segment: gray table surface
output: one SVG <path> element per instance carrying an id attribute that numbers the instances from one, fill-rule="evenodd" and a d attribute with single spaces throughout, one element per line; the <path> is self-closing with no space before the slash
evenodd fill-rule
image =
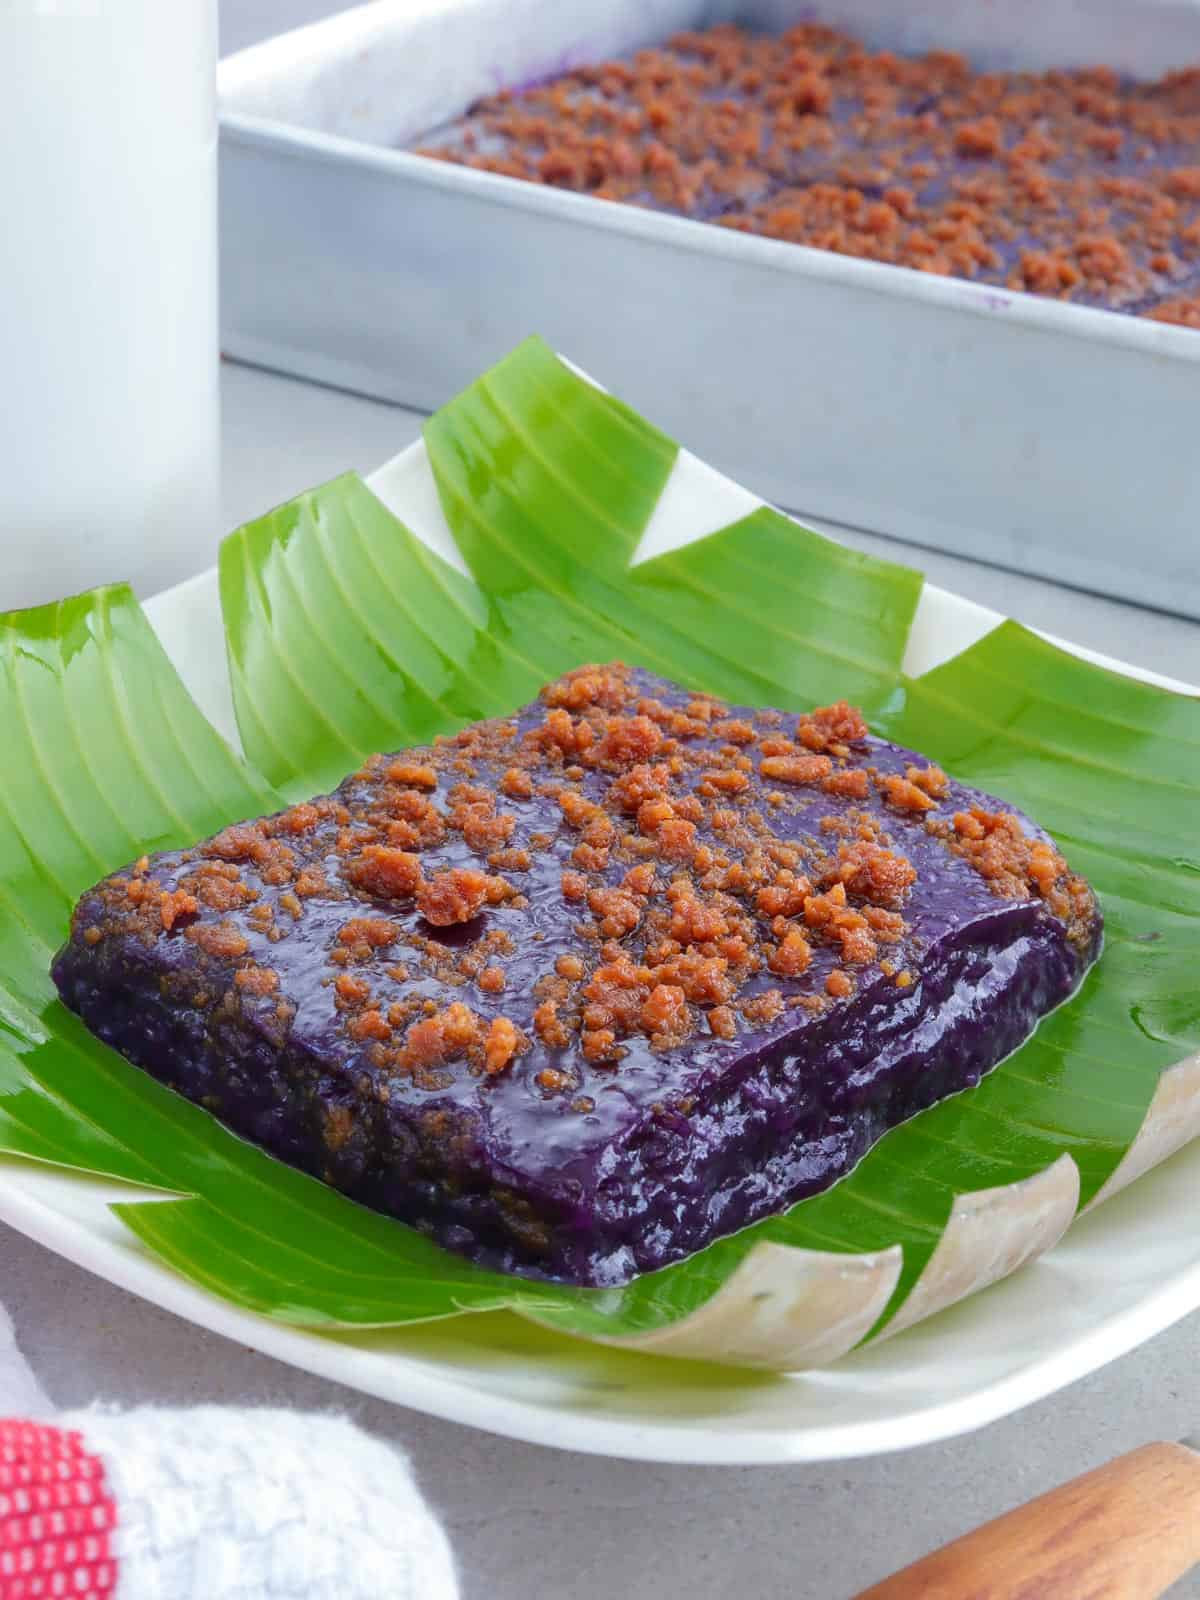
<path id="1" fill-rule="evenodd" d="M 459 1556 L 466 1600 L 609 1600 L 725 1600 L 732 1594 L 794 1600 L 840 1600 L 941 1542 L 1076 1473 L 1141 1442 L 1200 1429 L 1200 1317 L 1191 1317 L 1138 1351 L 1037 1406 L 961 1440 L 870 1461 L 782 1468 L 694 1468 L 617 1462 L 516 1444 L 364 1398 L 194 1328 L 103 1283 L 0 1225 L 0 1291 L 42 1381 L 57 1403 L 274 1403 L 345 1411 L 410 1452 L 425 1489 L 445 1518 Z M 415 438 L 421 420 L 409 412 L 244 368 L 224 369 L 225 519 L 229 526 L 346 467 L 368 469 Z M 1200 680 L 1200 629 L 1194 624 L 866 535 L 850 535 L 852 543 L 922 565 L 933 580 L 1040 627 L 1161 671 Z M 336 8 L 328 0 L 222 0 L 222 46 L 226 50 Z M 1180 1584 L 1174 1594 L 1200 1597 L 1200 1576 Z"/>

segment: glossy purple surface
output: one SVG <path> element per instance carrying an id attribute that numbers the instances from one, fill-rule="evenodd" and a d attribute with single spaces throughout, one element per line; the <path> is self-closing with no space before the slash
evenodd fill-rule
<path id="1" fill-rule="evenodd" d="M 1099 944 L 1099 922 L 1082 953 L 1041 901 L 999 899 L 970 865 L 927 832 L 922 817 L 886 809 L 891 848 L 909 858 L 919 875 L 904 904 L 905 942 L 881 952 L 916 979 L 902 989 L 875 964 L 859 971 L 857 992 L 815 1014 L 798 1006 L 723 1041 L 698 1028 L 684 1044 L 664 1051 L 635 1033 L 615 1066 L 584 1062 L 576 1038 L 564 1052 L 546 1047 L 533 1029 L 534 986 L 563 953 L 580 953 L 579 908 L 564 901 L 559 879 L 579 835 L 566 826 L 554 798 L 503 802 L 518 817 L 514 846 L 541 832 L 551 836 L 520 881 L 529 907 L 497 906 L 440 937 L 463 946 L 498 927 L 512 936 L 503 994 L 487 994 L 473 981 L 451 987 L 414 961 L 408 981 L 395 982 L 384 969 L 405 955 L 403 936 L 433 933 L 413 906 L 386 905 L 402 943 L 371 958 L 369 977 L 381 997 L 466 1001 L 483 1019 L 508 1016 L 529 1034 L 533 1046 L 494 1078 L 457 1068 L 449 1085 L 433 1091 L 380 1071 L 335 1006 L 329 953 L 347 919 L 380 909 L 341 881 L 332 822 L 316 830 L 311 849 L 325 860 L 333 890 L 306 901 L 303 916 L 274 944 L 239 911 L 228 917 L 247 937 L 251 957 L 279 973 L 278 994 L 258 997 L 234 989 L 234 962 L 212 961 L 175 929 L 150 938 L 114 922 L 104 884 L 84 896 L 52 973 L 64 1001 L 115 1049 L 285 1161 L 317 1174 L 358 1200 L 419 1227 L 448 1247 L 492 1266 L 584 1284 L 615 1284 L 689 1254 L 720 1236 L 824 1188 L 846 1173 L 881 1133 L 923 1107 L 974 1083 L 1073 991 Z M 778 838 L 813 846 L 823 818 L 846 812 L 848 802 L 810 787 L 771 817 Z M 836 951 L 817 942 L 809 971 L 795 979 L 755 974 L 739 998 L 778 988 L 785 996 L 822 994 Z M 919 756 L 872 738 L 855 746 L 854 761 L 899 774 Z M 426 850 L 428 868 L 482 864 L 460 834 Z M 194 863 L 194 853 L 170 852 L 150 863 L 156 882 L 172 890 Z M 570 1094 L 547 1094 L 537 1074 L 568 1064 L 577 1084 Z M 1001 804 L 954 783 L 941 811 Z M 639 672 L 641 690 L 681 707 L 688 694 Z M 545 708 L 536 704 L 518 715 L 521 732 L 540 723 Z M 266 900 L 281 894 L 247 866 L 244 874 Z M 590 771 L 579 786 L 599 799 L 606 780 Z M 282 995 L 296 1010 L 282 1023 L 275 1007 Z M 93 945 L 86 931 L 103 923 L 109 931 Z M 614 862 L 606 877 L 617 884 L 625 868 Z M 353 803 L 356 779 L 338 791 Z M 885 815 L 879 795 L 863 806 Z"/>

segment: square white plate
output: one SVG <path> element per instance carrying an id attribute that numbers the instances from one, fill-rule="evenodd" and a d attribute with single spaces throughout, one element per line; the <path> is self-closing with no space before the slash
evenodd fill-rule
<path id="1" fill-rule="evenodd" d="M 1199 1141 L 1075 1224 L 1057 1248 L 1011 1278 L 892 1340 L 858 1351 L 829 1370 L 776 1377 L 633 1354 L 554 1335 L 509 1314 L 472 1315 L 417 1327 L 334 1336 L 284 1326 L 231 1307 L 158 1263 L 110 1213 L 108 1203 L 134 1191 L 23 1161 L 0 1159 L 0 1219 L 81 1266 L 197 1324 L 302 1368 L 407 1406 L 528 1441 L 595 1453 L 662 1461 L 706 1463 L 775 1463 L 852 1457 L 911 1447 L 973 1429 L 1049 1394 L 1136 1346 L 1200 1306 L 1200 1231 L 1193 1220 L 1200 1179 Z M 146 609 L 187 685 L 213 722 L 236 743 L 215 571 L 158 596 Z M 692 540 L 745 514 L 761 502 L 683 451 L 641 546 L 646 555 Z M 1001 620 L 998 614 L 927 584 L 918 609 L 904 667 L 920 673 L 967 646 Z M 423 444 L 418 443 L 373 474 L 368 484 L 428 543 L 461 566 L 442 516 Z M 1098 663 L 1188 693 L 1189 686 L 1080 650 Z"/>

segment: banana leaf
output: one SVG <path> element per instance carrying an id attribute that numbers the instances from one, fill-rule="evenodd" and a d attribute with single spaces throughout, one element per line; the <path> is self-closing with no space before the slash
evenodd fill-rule
<path id="1" fill-rule="evenodd" d="M 142 1184 L 156 1193 L 114 1208 L 131 1231 L 181 1274 L 239 1305 L 293 1324 L 367 1328 L 505 1307 L 577 1336 L 651 1345 L 716 1305 L 756 1262 L 870 1262 L 876 1278 L 854 1338 L 894 1322 L 941 1251 L 964 1196 L 1032 1193 L 1048 1173 L 1078 1173 L 1056 1203 L 1086 1205 L 1110 1185 L 1142 1129 L 1165 1071 L 1200 1047 L 1200 701 L 1105 671 L 1008 622 L 932 673 L 907 678 L 901 665 L 922 587 L 919 573 L 849 551 L 766 507 L 647 561 L 636 557 L 677 464 L 677 446 L 532 339 L 427 422 L 424 441 L 439 511 L 460 559 L 443 559 L 354 474 L 315 489 L 232 534 L 221 549 L 220 592 L 243 755 L 230 751 L 192 702 L 128 588 L 114 587 L 0 620 L 0 1152 Z M 979 1085 L 895 1129 L 836 1187 L 621 1290 L 590 1291 L 528 1282 L 481 1270 L 266 1156 L 96 1042 L 55 999 L 47 968 L 81 890 L 143 852 L 185 844 L 230 822 L 330 788 L 369 752 L 412 744 L 522 703 L 548 678 L 583 661 L 619 657 L 732 700 L 801 710 L 838 697 L 861 703 L 873 728 L 1036 815 L 1101 893 L 1107 924 L 1106 952 L 1078 995 Z"/>

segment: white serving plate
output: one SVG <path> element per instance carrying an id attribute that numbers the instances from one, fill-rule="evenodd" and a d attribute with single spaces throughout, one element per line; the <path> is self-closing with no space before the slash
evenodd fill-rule
<path id="1" fill-rule="evenodd" d="M 146 1193 L 29 1162 L 0 1158 L 0 1219 L 88 1270 L 201 1326 L 301 1368 L 400 1404 L 530 1442 L 599 1454 L 670 1462 L 763 1464 L 848 1458 L 908 1448 L 969 1431 L 1055 1391 L 1138 1345 L 1200 1306 L 1200 1232 L 1193 1223 L 1200 1187 L 1199 1140 L 1080 1221 L 1053 1250 L 1002 1283 L 890 1340 L 855 1353 L 827 1371 L 773 1376 L 630 1353 L 558 1336 L 509 1314 L 470 1315 L 415 1327 L 334 1336 L 293 1328 L 242 1311 L 191 1284 L 158 1262 L 110 1213 L 110 1202 Z M 208 572 L 154 599 L 146 609 L 186 684 L 215 725 L 236 741 L 215 572 Z M 642 557 L 685 543 L 742 516 L 762 502 L 683 451 L 640 547 Z M 967 646 L 1001 620 L 999 614 L 927 584 L 918 609 L 904 667 L 919 673 Z M 424 446 L 419 441 L 367 480 L 425 541 L 461 566 L 440 509 Z M 1099 663 L 1186 693 L 1190 686 L 1079 649 Z"/>
<path id="2" fill-rule="evenodd" d="M 1193 425 L 1200 390 L 1200 337 L 1192 330 L 821 251 L 426 159 L 404 149 L 484 94 L 731 17 L 772 31 L 814 15 L 897 51 L 958 47 L 983 68 L 1044 68 L 1100 62 L 1145 77 L 1200 59 L 1200 0 L 644 0 L 374 0 L 230 57 L 220 65 L 221 315 L 224 350 L 244 360 L 424 409 L 435 409 L 532 331 L 604 375 L 623 397 L 724 470 L 784 507 L 1173 612 L 1200 618 L 1196 520 L 1200 475 Z"/>

